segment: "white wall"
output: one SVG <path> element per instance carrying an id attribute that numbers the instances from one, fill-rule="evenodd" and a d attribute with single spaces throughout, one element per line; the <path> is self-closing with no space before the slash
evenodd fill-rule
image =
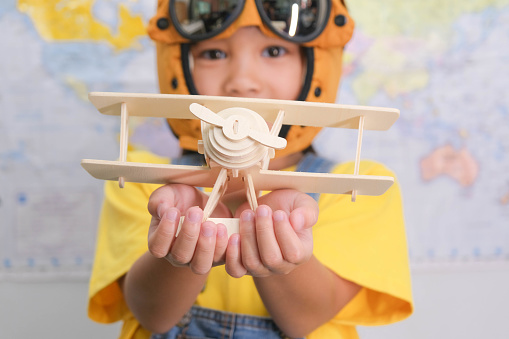
<path id="1" fill-rule="evenodd" d="M 447 270 L 414 272 L 412 276 L 415 311 L 410 318 L 402 322 L 382 327 L 368 327 L 358 328 L 362 339 L 459 339 L 509 339 L 508 309 L 509 299 L 509 269 L 477 267 L 470 269 L 451 268 Z"/>
<path id="2" fill-rule="evenodd" d="M 33 338 L 47 339 L 68 338 L 82 339 L 117 338 L 119 331 L 119 325 L 101 325 L 90 321 L 87 317 L 87 281 L 69 282 L 18 283 L 4 282 L 0 283 L 0 338 L 10 339 Z"/>
<path id="3" fill-rule="evenodd" d="M 362 339 L 454 339 L 458 338 L 465 339 L 509 339 L 508 311 L 509 297 L 509 269 L 476 267 L 477 268 L 430 271 L 418 271 L 413 273 L 413 285 L 415 304 L 415 312 L 412 317 L 400 323 L 383 327 L 359 328 Z M 86 310 L 87 282 L 75 282 L 43 283 L 20 283 L 4 282 L 0 283 L 0 338 L 16 339 L 31 338 L 116 338 L 120 325 L 99 325 L 87 319 Z"/>

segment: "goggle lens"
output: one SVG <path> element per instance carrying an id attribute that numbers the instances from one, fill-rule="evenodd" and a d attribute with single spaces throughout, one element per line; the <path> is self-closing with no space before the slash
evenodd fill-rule
<path id="1" fill-rule="evenodd" d="M 278 34 L 286 38 L 297 42 L 308 41 L 319 35 L 323 29 L 328 15 L 328 5 L 327 1 L 321 0 L 261 0 L 263 13 L 266 17 L 262 19 L 270 22 L 269 27 Z"/>
<path id="2" fill-rule="evenodd" d="M 236 18 L 237 14 L 242 10 L 243 0 L 212 0 L 184 1 L 174 0 L 170 11 L 173 21 L 177 24 L 180 32 L 183 36 L 192 40 L 201 40 L 209 38 L 218 34 L 231 24 Z"/>

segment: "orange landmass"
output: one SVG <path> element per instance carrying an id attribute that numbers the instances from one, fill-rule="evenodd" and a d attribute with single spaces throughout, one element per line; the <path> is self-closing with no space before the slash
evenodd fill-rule
<path id="1" fill-rule="evenodd" d="M 454 149 L 451 145 L 446 145 L 435 150 L 429 155 L 421 160 L 421 170 L 422 178 L 427 181 L 432 180 L 441 175 L 446 175 L 456 180 L 461 185 L 465 187 L 472 185 L 475 181 L 479 173 L 479 166 L 477 162 L 466 148 L 463 148 L 459 150 Z"/>
<path id="2" fill-rule="evenodd" d="M 505 194 L 500 200 L 500 201 L 502 205 L 506 205 L 509 204 L 509 193 Z"/>

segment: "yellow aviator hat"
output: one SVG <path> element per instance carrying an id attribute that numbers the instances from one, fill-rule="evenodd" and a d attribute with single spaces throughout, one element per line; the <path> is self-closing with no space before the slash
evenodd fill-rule
<path id="1" fill-rule="evenodd" d="M 330 13 L 325 27 L 321 34 L 313 40 L 299 44 L 303 47 L 306 57 L 307 69 L 300 96 L 297 100 L 303 100 L 311 102 L 335 102 L 342 68 L 342 55 L 345 44 L 349 41 L 353 33 L 354 23 L 345 6 L 343 0 L 325 0 L 330 2 Z M 157 62 L 160 92 L 166 94 L 198 94 L 194 86 L 189 65 L 189 46 L 192 42 L 181 36 L 171 21 L 169 10 L 169 0 L 159 0 L 156 15 L 149 21 L 148 34 L 156 42 L 157 54 Z M 266 35 L 272 37 L 278 37 L 274 32 L 264 25 L 256 6 L 255 0 L 245 0 L 244 7 L 239 17 L 223 31 L 211 39 L 226 39 L 241 27 L 250 26 L 256 26 Z M 287 148 L 275 151 L 277 157 L 304 150 L 309 147 L 321 128 L 305 126 L 290 126 L 286 131 Z M 175 134 L 179 137 L 180 145 L 185 150 L 197 151 L 198 141 L 202 139 L 200 120 L 168 119 L 170 126 Z"/>

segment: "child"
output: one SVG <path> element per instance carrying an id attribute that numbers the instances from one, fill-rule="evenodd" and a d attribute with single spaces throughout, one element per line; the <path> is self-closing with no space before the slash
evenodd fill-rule
<path id="1" fill-rule="evenodd" d="M 351 203 L 348 196 L 322 194 L 317 203 L 311 196 L 292 190 L 279 190 L 260 197 L 257 211 L 251 211 L 246 202 L 232 212 L 223 202 L 219 204 L 212 217 L 240 217 L 240 233 L 227 237 L 224 225 L 201 221 L 207 195 L 193 187 L 178 185 L 127 184 L 122 191 L 112 181 L 105 185 L 105 200 L 101 214 L 96 257 L 90 284 L 89 316 L 94 320 L 106 323 L 123 320 L 122 338 L 178 338 L 278 338 L 287 336 L 317 338 L 358 338 L 354 325 L 386 324 L 406 318 L 413 312 L 401 199 L 397 183 L 380 197 L 359 196 L 356 203 Z M 334 102 L 339 80 L 342 49 L 351 36 L 353 24 L 341 0 L 315 0 L 296 3 L 267 0 L 246 0 L 232 6 L 229 1 L 193 2 L 159 0 L 157 13 L 150 23 L 149 34 L 157 43 L 160 86 L 163 93 L 194 94 Z M 312 152 L 310 145 L 319 129 L 287 125 L 282 131 L 289 144 L 269 165 L 275 169 L 353 173 L 353 163 L 331 166 Z M 180 140 L 184 155 L 172 163 L 197 164 L 204 157 L 195 153 L 201 125 L 195 121 L 169 120 L 171 127 Z M 383 165 L 365 161 L 361 165 L 361 174 L 392 175 Z M 169 161 L 144 152 L 131 152 L 129 161 L 165 163 Z M 186 216 L 178 238 L 174 232 L 181 214 Z"/>

